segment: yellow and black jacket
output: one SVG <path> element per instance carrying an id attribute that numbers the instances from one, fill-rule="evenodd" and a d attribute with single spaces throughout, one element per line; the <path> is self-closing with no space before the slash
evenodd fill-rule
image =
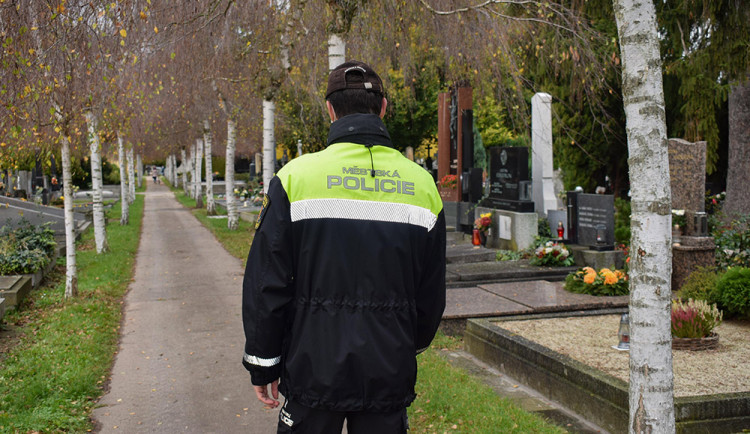
<path id="1" fill-rule="evenodd" d="M 281 377 L 280 390 L 285 397 L 308 407 L 341 411 L 388 411 L 406 407 L 415 399 L 416 354 L 428 347 L 437 329 L 445 306 L 445 222 L 442 203 L 431 175 L 392 148 L 388 133 L 378 115 L 357 114 L 343 117 L 332 124 L 327 149 L 296 158 L 283 167 L 271 181 L 248 258 L 243 285 L 243 318 L 246 340 L 243 364 L 250 371 L 254 385 L 265 385 Z"/>

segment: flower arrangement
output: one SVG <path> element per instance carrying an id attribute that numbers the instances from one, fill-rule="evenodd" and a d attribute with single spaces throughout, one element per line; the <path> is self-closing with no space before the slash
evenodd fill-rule
<path id="1" fill-rule="evenodd" d="M 578 293 L 601 296 L 610 296 L 627 295 L 629 291 L 627 274 L 621 270 L 611 270 L 607 268 L 603 268 L 597 272 L 596 270 L 590 267 L 585 267 L 568 275 L 565 282 L 565 289 L 571 292 Z"/>
<path id="2" fill-rule="evenodd" d="M 552 266 L 569 266 L 574 264 L 574 260 L 569 251 L 565 248 L 564 244 L 551 241 L 549 241 L 541 245 L 535 250 L 534 256 L 530 261 L 531 265 Z"/>
<path id="3" fill-rule="evenodd" d="M 705 300 L 697 300 L 689 299 L 686 303 L 680 300 L 673 300 L 671 311 L 671 326 L 672 336 L 678 338 L 701 338 L 710 336 L 715 328 L 721 323 L 723 315 L 718 309 L 715 304 L 709 305 Z"/>
<path id="4" fill-rule="evenodd" d="M 492 212 L 484 213 L 479 215 L 481 216 L 474 221 L 474 228 L 481 232 L 486 233 L 490 228 L 492 221 Z"/>
<path id="5" fill-rule="evenodd" d="M 447 174 L 449 175 L 445 175 L 439 182 L 439 185 L 444 188 L 455 189 L 457 185 L 458 181 L 458 179 L 457 175 Z"/>

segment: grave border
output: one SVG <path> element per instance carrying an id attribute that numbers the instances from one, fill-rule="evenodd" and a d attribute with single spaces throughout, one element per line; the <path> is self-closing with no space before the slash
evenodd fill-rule
<path id="1" fill-rule="evenodd" d="M 612 432 L 626 432 L 628 428 L 628 384 L 623 381 L 504 329 L 496 324 L 506 321 L 603 314 L 603 312 L 591 311 L 577 313 L 547 314 L 483 318 L 467 320 L 464 340 L 467 351 L 541 393 L 548 398 L 560 402 L 583 417 Z M 734 433 L 750 427 L 750 392 L 735 393 L 674 398 L 676 433 Z"/>

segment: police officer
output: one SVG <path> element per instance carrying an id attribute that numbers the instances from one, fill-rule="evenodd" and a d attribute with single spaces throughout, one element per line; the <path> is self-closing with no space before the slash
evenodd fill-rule
<path id="1" fill-rule="evenodd" d="M 380 77 L 365 63 L 350 60 L 330 72 L 325 102 L 332 122 L 326 150 L 296 158 L 283 167 L 271 181 L 255 226 L 257 230 L 248 257 L 243 284 L 243 320 L 246 340 L 243 364 L 248 370 L 258 399 L 271 408 L 279 406 L 279 391 L 286 397 L 279 414 L 278 433 L 340 433 L 346 419 L 348 433 L 404 433 L 409 428 L 405 410 L 415 398 L 416 355 L 428 347 L 437 329 L 445 306 L 445 223 L 442 203 L 431 175 L 394 149 L 382 119 L 387 105 Z"/>

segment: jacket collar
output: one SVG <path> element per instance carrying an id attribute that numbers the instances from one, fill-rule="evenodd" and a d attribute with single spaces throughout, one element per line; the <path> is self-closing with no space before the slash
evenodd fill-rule
<path id="1" fill-rule="evenodd" d="M 328 145 L 343 142 L 347 142 L 365 145 L 378 145 L 382 146 L 393 147 L 389 134 L 385 126 L 380 117 L 374 114 L 352 114 L 343 117 L 332 123 L 330 129 L 328 137 Z"/>

